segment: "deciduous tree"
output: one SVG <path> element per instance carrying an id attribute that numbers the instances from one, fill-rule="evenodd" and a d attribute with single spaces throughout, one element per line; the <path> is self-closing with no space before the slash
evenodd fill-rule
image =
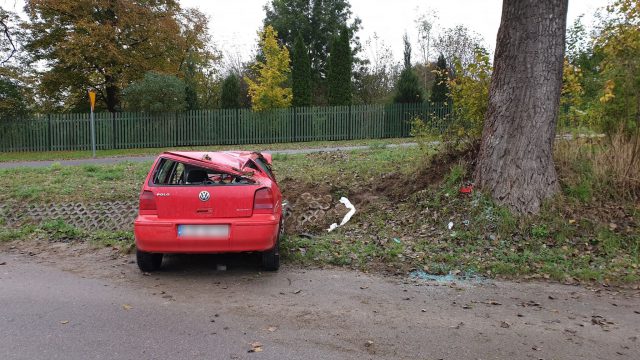
<path id="1" fill-rule="evenodd" d="M 501 21 L 499 29 L 487 112 L 480 151 L 476 166 L 475 181 L 477 186 L 492 196 L 494 200 L 518 213 L 538 213 L 544 200 L 557 193 L 559 189 L 558 179 L 553 161 L 553 148 L 561 89 L 568 0 L 539 1 L 533 0 L 504 0 Z"/>
<path id="2" fill-rule="evenodd" d="M 254 111 L 263 111 L 278 108 L 285 108 L 290 106 L 292 101 L 292 92 L 291 88 L 287 86 L 288 77 L 290 73 L 290 60 L 289 53 L 286 47 L 278 44 L 277 33 L 272 26 L 268 25 L 263 31 L 259 33 L 260 41 L 260 47 L 264 60 L 258 62 L 254 65 L 254 69 L 257 75 L 255 80 L 248 77 L 244 77 L 249 87 L 249 93 Z"/>
<path id="3" fill-rule="evenodd" d="M 188 54 L 206 52 L 207 33 L 202 31 L 202 24 L 193 23 L 207 17 L 197 16 L 194 9 L 185 14 L 176 0 L 133 0 L 129 1 L 113 0 L 104 1 L 94 0 L 27 0 L 25 9 L 30 21 L 26 24 L 29 34 L 25 47 L 30 53 L 33 61 L 43 61 L 45 65 L 41 78 L 41 94 L 50 99 L 49 108 L 61 107 L 68 109 L 81 101 L 86 101 L 86 92 L 89 87 L 97 90 L 98 106 L 114 112 L 119 109 L 121 91 L 129 84 L 139 79 L 149 70 L 172 74 L 178 74 Z"/>
<path id="4" fill-rule="evenodd" d="M 151 72 L 147 72 L 142 80 L 133 83 L 123 91 L 125 102 L 125 108 L 129 111 L 140 111 L 154 113 L 174 112 L 187 110 L 187 106 L 185 90 L 186 86 L 184 81 L 175 76 Z"/>
<path id="5" fill-rule="evenodd" d="M 363 47 L 363 59 L 360 64 L 354 75 L 354 92 L 355 102 L 365 104 L 386 103 L 392 100 L 394 89 L 400 73 L 402 69 L 401 65 L 394 59 L 393 54 L 389 46 L 374 33 L 373 36 L 366 40 Z"/>
<path id="6" fill-rule="evenodd" d="M 474 52 L 475 48 L 480 47 L 484 48 L 482 36 L 470 30 L 461 24 L 452 28 L 445 29 L 434 41 L 434 47 L 445 59 L 447 64 L 453 64 L 457 58 L 465 69 L 469 63 L 473 62 L 475 57 Z"/>

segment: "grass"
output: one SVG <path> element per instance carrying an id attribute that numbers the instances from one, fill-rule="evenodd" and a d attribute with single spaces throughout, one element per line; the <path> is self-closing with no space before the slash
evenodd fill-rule
<path id="1" fill-rule="evenodd" d="M 638 230 L 640 211 L 635 200 L 622 197 L 603 196 L 601 180 L 589 165 L 567 161 L 560 170 L 563 194 L 547 203 L 539 215 L 523 218 L 515 217 L 479 192 L 468 195 L 459 194 L 458 189 L 470 176 L 464 163 L 454 162 L 442 171 L 441 179 L 405 198 L 396 198 L 390 188 L 401 188 L 425 175 L 424 165 L 434 151 L 415 148 L 399 149 L 372 145 L 368 150 L 297 155 L 274 155 L 274 167 L 285 195 L 293 203 L 303 191 L 316 195 L 331 194 L 334 200 L 343 195 L 357 203 L 358 212 L 348 224 L 331 233 L 318 230 L 312 238 L 291 233 L 283 240 L 281 253 L 288 263 L 343 266 L 368 271 L 406 272 L 416 268 L 436 274 L 459 272 L 511 278 L 546 278 L 561 281 L 593 281 L 615 283 L 640 281 L 640 234 Z M 136 200 L 142 182 L 149 169 L 150 163 L 122 163 L 113 165 L 88 165 L 76 167 L 51 166 L 45 169 L 22 169 L 0 170 L 5 185 L 0 195 L 0 202 L 52 203 Z M 117 247 L 125 251 L 132 250 L 133 238 L 130 232 L 88 232 L 70 227 L 59 220 L 15 229 L 0 227 L 0 241 L 45 237 L 53 241 L 87 240 L 99 246 Z M 356 199 L 372 199 L 360 203 Z M 448 230 L 449 221 L 455 225 Z"/>
<path id="2" fill-rule="evenodd" d="M 102 150 L 97 150 L 97 158 L 112 157 L 143 156 L 154 156 L 164 151 L 171 150 L 204 150 L 213 151 L 247 149 L 261 151 L 291 149 L 299 149 L 320 148 L 342 146 L 367 146 L 373 148 L 382 148 L 388 145 L 415 141 L 410 138 L 391 138 L 389 139 L 370 139 L 335 141 L 319 141 L 287 143 L 265 144 L 227 145 L 195 146 L 183 147 L 161 148 L 122 149 Z M 0 162 L 59 160 L 87 159 L 92 157 L 91 150 L 85 151 L 61 151 L 39 152 L 0 152 Z"/>

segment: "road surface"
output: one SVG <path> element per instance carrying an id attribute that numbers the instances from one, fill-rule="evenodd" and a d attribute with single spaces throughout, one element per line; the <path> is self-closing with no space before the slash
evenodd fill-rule
<path id="1" fill-rule="evenodd" d="M 309 269 L 287 266 L 277 273 L 262 273 L 254 264 L 258 260 L 250 256 L 175 256 L 167 258 L 162 271 L 147 276 L 139 272 L 130 255 L 124 256 L 110 249 L 94 250 L 82 244 L 19 243 L 0 245 L 0 359 L 411 359 L 637 359 L 640 352 L 640 290 L 590 289 L 582 287 L 543 283 L 522 283 L 497 281 L 442 283 L 417 281 L 402 277 L 386 277 L 339 269 Z M 217 271 L 217 264 L 227 265 L 227 271 Z"/>

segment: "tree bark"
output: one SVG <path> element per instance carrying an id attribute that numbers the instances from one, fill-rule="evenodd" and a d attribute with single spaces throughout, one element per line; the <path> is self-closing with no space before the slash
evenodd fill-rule
<path id="1" fill-rule="evenodd" d="M 118 88 L 115 83 L 115 79 L 110 75 L 105 76 L 106 82 L 105 86 L 106 96 L 105 103 L 106 101 L 107 110 L 112 113 L 117 111 L 119 103 L 118 92 Z"/>
<path id="2" fill-rule="evenodd" d="M 544 200 L 559 192 L 559 185 L 553 161 L 553 148 L 561 89 L 568 0 L 504 0 L 501 21 L 497 39 L 492 80 L 480 151 L 475 174 L 476 185 L 491 195 L 497 203 L 504 205 L 517 213 L 525 214 L 538 213 Z"/>

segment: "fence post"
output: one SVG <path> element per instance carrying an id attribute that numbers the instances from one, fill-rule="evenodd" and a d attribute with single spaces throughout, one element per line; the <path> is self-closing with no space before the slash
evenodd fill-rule
<path id="1" fill-rule="evenodd" d="M 351 140 L 352 140 L 352 127 L 353 123 L 352 116 L 351 108 L 351 104 L 349 104 L 348 107 L 348 117 L 349 121 L 348 132 L 348 139 Z"/>
<path id="2" fill-rule="evenodd" d="M 112 122 L 111 120 L 112 126 L 112 149 L 116 149 L 117 147 L 117 142 L 116 138 L 117 134 L 116 123 L 116 113 L 114 112 L 112 112 Z"/>
<path id="3" fill-rule="evenodd" d="M 178 124 L 179 116 L 177 110 L 175 113 L 175 127 L 176 131 L 174 131 L 174 142 L 173 146 L 178 146 L 179 139 L 178 137 L 178 133 L 177 128 L 178 130 Z"/>
<path id="4" fill-rule="evenodd" d="M 49 151 L 51 151 L 53 150 L 52 131 L 51 114 L 47 114 L 48 132 L 48 145 Z"/>

